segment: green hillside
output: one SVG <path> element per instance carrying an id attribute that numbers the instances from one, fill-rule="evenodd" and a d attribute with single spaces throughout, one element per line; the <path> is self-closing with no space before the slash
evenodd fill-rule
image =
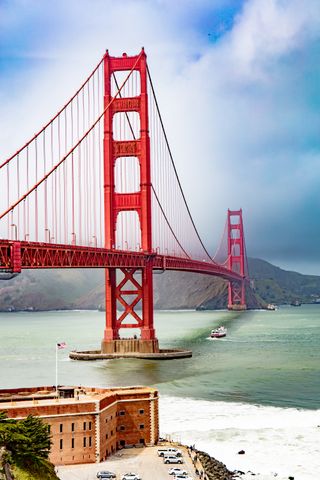
<path id="1" fill-rule="evenodd" d="M 261 259 L 249 259 L 249 265 L 250 275 L 254 282 L 254 288 L 256 293 L 268 303 L 285 304 L 290 303 L 294 300 L 299 300 L 303 303 L 311 303 L 320 297 L 320 277 L 312 275 L 305 275 L 295 272 L 283 270 Z"/>
<path id="2" fill-rule="evenodd" d="M 56 309 L 72 309 L 79 308 L 80 299 L 88 294 L 92 288 L 94 289 L 103 282 L 103 271 L 91 269 L 61 269 L 57 270 L 26 270 L 13 279 L 0 281 L 0 310 L 4 311 L 17 310 L 34 310 L 38 311 Z M 95 304 L 91 306 L 83 308 L 96 308 Z"/>
<path id="3" fill-rule="evenodd" d="M 105 304 L 104 289 L 104 270 L 84 269 L 66 269 L 64 270 L 44 270 L 24 271 L 12 280 L 6 281 L 0 281 L 0 311 L 29 310 L 74 309 L 103 309 Z M 156 309 L 206 308 L 213 309 L 225 308 L 227 303 L 227 282 L 215 277 L 184 272 L 166 272 L 154 275 L 154 304 Z M 287 304 L 295 300 L 299 300 L 304 303 L 314 302 L 320 295 L 320 277 L 308 275 L 283 270 L 261 259 L 249 259 L 249 269 L 253 287 L 253 291 L 247 293 L 247 303 L 250 308 L 258 308 L 268 303 Z"/>

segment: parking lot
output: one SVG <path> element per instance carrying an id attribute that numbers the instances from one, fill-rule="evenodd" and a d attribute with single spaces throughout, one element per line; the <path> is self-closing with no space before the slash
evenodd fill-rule
<path id="1" fill-rule="evenodd" d="M 189 475 L 194 479 L 196 478 L 193 465 L 185 448 L 179 447 L 183 454 L 183 465 L 164 464 L 162 457 L 158 457 L 157 451 L 159 447 L 153 447 L 124 449 L 109 457 L 107 461 L 97 464 L 74 465 L 68 466 L 61 466 L 56 469 L 58 477 L 62 480 L 92 480 L 96 479 L 96 472 L 106 470 L 113 472 L 117 475 L 117 480 L 121 480 L 122 476 L 126 473 L 132 472 L 138 474 L 141 480 L 173 480 L 173 476 L 168 474 L 168 470 L 173 467 L 180 467 L 187 471 Z"/>

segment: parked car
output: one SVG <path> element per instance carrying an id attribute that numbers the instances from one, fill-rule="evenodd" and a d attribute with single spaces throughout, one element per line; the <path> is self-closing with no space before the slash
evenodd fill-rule
<path id="1" fill-rule="evenodd" d="M 168 472 L 171 475 L 183 475 L 187 476 L 188 475 L 187 471 L 184 470 L 180 468 L 177 467 L 173 467 L 169 469 Z"/>
<path id="2" fill-rule="evenodd" d="M 193 480 L 192 477 L 191 477 L 188 475 L 181 475 L 179 474 L 174 476 L 174 480 Z"/>
<path id="3" fill-rule="evenodd" d="M 182 456 L 182 451 L 172 447 L 166 447 L 168 448 L 164 448 L 158 449 L 158 456 L 162 457 L 166 455 L 171 455 Z"/>
<path id="4" fill-rule="evenodd" d="M 182 464 L 183 462 L 183 461 L 182 457 L 179 457 L 175 455 L 168 455 L 163 457 L 163 462 L 166 464 Z"/>
<path id="5" fill-rule="evenodd" d="M 97 472 L 97 478 L 102 480 L 103 479 L 112 479 L 116 478 L 116 474 L 112 472 L 108 471 L 99 471 L 101 472 Z"/>
<path id="6" fill-rule="evenodd" d="M 133 473 L 127 473 L 122 476 L 122 480 L 141 480 L 141 479 L 137 474 Z"/>

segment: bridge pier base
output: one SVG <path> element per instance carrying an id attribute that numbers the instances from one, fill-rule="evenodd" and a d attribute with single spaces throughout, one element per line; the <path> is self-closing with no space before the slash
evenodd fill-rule
<path id="1" fill-rule="evenodd" d="M 247 305 L 245 304 L 228 304 L 228 310 L 237 311 L 243 311 L 247 309 Z"/>
<path id="2" fill-rule="evenodd" d="M 159 345 L 157 339 L 146 340 L 140 339 L 134 339 L 130 338 L 130 339 L 104 340 L 102 340 L 101 347 L 101 353 L 108 354 L 117 354 L 140 353 L 144 354 L 147 353 L 159 353 Z"/>

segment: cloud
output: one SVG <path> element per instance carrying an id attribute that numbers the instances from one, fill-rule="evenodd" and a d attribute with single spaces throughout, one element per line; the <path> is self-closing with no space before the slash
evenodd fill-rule
<path id="1" fill-rule="evenodd" d="M 192 199 L 208 242 L 219 224 L 227 207 L 244 208 L 247 236 L 248 250 L 251 254 L 272 259 L 283 259 L 284 264 L 294 266 L 299 258 L 307 258 L 319 267 L 318 241 L 320 228 L 315 219 L 319 216 L 318 194 L 320 150 L 318 130 L 319 118 L 319 92 L 315 89 L 320 73 L 317 61 L 319 40 L 319 16 L 316 2 L 311 2 L 305 11 L 301 2 L 248 2 L 231 29 L 216 45 L 206 51 L 199 60 L 180 75 L 177 88 L 186 99 L 179 131 L 174 133 L 178 158 L 189 158 L 187 164 L 196 164 L 192 177 L 185 176 L 184 182 L 188 189 L 187 197 Z M 205 201 L 193 194 L 195 184 L 205 192 Z M 213 218 L 208 226 L 208 206 Z M 169 131 L 175 129 L 173 120 Z"/>
<path id="2" fill-rule="evenodd" d="M 305 44 L 315 39 L 318 35 L 318 29 L 320 21 L 320 13 L 317 2 L 311 1 L 306 4 L 298 0 L 290 1 L 268 0 L 255 1 L 247 2 L 241 15 L 236 23 L 227 43 L 231 48 L 231 59 L 238 76 L 244 75 L 247 80 L 264 79 L 268 80 L 268 69 L 289 54 L 298 50 Z"/>
<path id="3" fill-rule="evenodd" d="M 118 2 L 79 0 L 50 2 L 16 0 L 2 5 L 4 31 L 0 37 L 3 47 L 0 93 L 2 104 L 0 124 L 2 152 L 10 154 L 59 108 L 80 84 L 107 47 L 113 55 L 138 52 L 145 45 L 162 113 L 179 173 L 196 222 L 206 242 L 213 248 L 221 236 L 227 208 L 244 208 L 248 250 L 251 255 L 277 261 L 293 268 L 298 260 L 305 265 L 320 267 L 318 240 L 320 232 L 318 188 L 320 177 L 319 107 L 320 103 L 319 81 L 320 13 L 318 0 L 248 0 L 244 3 L 222 0 L 216 1 L 184 2 L 123 0 Z"/>

